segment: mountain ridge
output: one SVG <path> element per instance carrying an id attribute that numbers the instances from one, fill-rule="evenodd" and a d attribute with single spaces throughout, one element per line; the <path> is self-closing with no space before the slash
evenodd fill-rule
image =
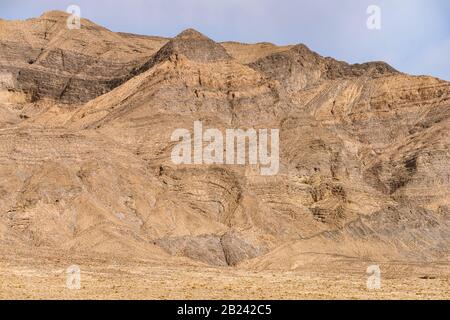
<path id="1" fill-rule="evenodd" d="M 246 44 L 231 42 L 217 43 L 195 30 L 189 28 L 172 39 L 112 32 L 91 22 L 79 30 L 66 30 L 63 12 L 50 12 L 38 19 L 15 22 L 1 21 L 5 27 L 0 34 L 0 72 L 6 80 L 0 80 L 0 178 L 0 240 L 11 246 L 61 250 L 63 255 L 104 255 L 110 258 L 141 259 L 163 263 L 260 268 L 294 269 L 309 252 L 321 255 L 324 262 L 337 254 L 355 259 L 380 259 L 408 261 L 447 261 L 449 245 L 448 208 L 450 204 L 449 159 L 450 83 L 435 78 L 408 76 L 381 62 L 350 64 L 321 56 L 302 44 L 281 47 L 266 43 Z M 280 173 L 273 177 L 260 176 L 256 166 L 198 165 L 174 165 L 171 160 L 171 133 L 180 128 L 191 129 L 197 120 L 222 132 L 230 128 L 271 128 L 280 130 Z M 60 21 L 52 27 L 45 24 L 49 19 Z"/>

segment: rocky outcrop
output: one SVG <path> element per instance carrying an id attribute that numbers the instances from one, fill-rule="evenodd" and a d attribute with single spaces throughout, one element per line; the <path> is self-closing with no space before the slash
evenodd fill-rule
<path id="1" fill-rule="evenodd" d="M 168 40 L 161 38 L 116 34 L 83 18 L 80 30 L 69 30 L 66 25 L 68 14 L 56 11 L 44 14 L 39 18 L 16 22 L 1 21 L 2 30 L 0 36 L 0 70 L 12 76 L 15 80 L 15 88 L 28 94 L 30 101 L 35 101 L 44 98 L 49 98 L 68 103 L 81 103 L 86 102 L 111 90 L 131 78 L 133 70 L 143 64 L 149 56 L 158 50 Z"/>
<path id="2" fill-rule="evenodd" d="M 277 51 L 259 59 L 249 64 L 249 66 L 261 72 L 270 78 L 278 80 L 287 88 L 293 90 L 299 90 L 316 85 L 319 81 L 343 79 L 366 76 L 373 77 L 398 73 L 395 69 L 383 62 L 373 62 L 353 65 L 330 58 L 325 58 L 312 51 L 303 44 L 299 44 L 281 51 Z"/>
<path id="3" fill-rule="evenodd" d="M 239 262 L 247 260 L 258 256 L 265 252 L 265 250 L 256 248 L 245 240 L 240 237 L 236 232 L 229 232 L 221 236 L 213 235 L 204 235 L 195 237 L 191 236 L 187 236 L 179 238 L 167 238 L 155 240 L 155 243 L 163 248 L 173 255 L 188 257 L 195 260 L 201 261 L 207 264 L 217 266 L 236 266 Z"/>
<path id="4" fill-rule="evenodd" d="M 160 62 L 172 55 L 181 54 L 189 59 L 194 61 L 207 63 L 210 62 L 215 62 L 229 60 L 230 57 L 226 50 L 219 44 L 208 38 L 199 32 L 193 29 L 187 29 L 178 35 L 161 48 L 159 52 L 155 56 L 154 62 L 155 64 Z"/>
<path id="5" fill-rule="evenodd" d="M 230 60 L 231 58 L 225 49 L 219 44 L 208 38 L 196 30 L 191 29 L 187 29 L 168 42 L 144 64 L 132 72 L 133 75 L 137 75 L 146 71 L 158 64 L 168 60 L 177 61 L 179 56 L 181 55 L 189 60 L 202 63 L 210 63 Z"/>

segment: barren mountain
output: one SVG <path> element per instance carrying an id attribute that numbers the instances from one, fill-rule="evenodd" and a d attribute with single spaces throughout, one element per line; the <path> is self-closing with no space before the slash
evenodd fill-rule
<path id="1" fill-rule="evenodd" d="M 230 266 L 255 270 L 293 270 L 302 265 L 327 263 L 336 259 L 448 263 L 450 258 L 450 83 L 432 77 L 407 75 L 380 61 L 354 65 L 321 56 L 302 44 L 280 47 L 268 43 L 246 44 L 232 42 L 218 43 L 190 28 L 172 39 L 116 33 L 83 19 L 80 31 L 66 28 L 67 15 L 60 12 L 49 12 L 36 19 L 21 21 L 0 21 L 0 242 L 2 248 L 24 255 L 63 257 L 79 256 L 176 265 Z M 262 176 L 256 165 L 174 165 L 170 158 L 174 143 L 170 135 L 178 128 L 192 129 L 198 119 L 207 127 L 224 131 L 229 128 L 267 128 L 280 130 L 280 170 L 276 176 Z"/>

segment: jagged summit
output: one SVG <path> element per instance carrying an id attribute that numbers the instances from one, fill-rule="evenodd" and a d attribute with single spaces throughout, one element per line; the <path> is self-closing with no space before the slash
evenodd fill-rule
<path id="1" fill-rule="evenodd" d="M 63 11 L 57 10 L 51 10 L 53 11 L 48 11 L 43 13 L 40 17 L 41 18 L 66 18 L 70 15 L 69 14 Z"/>
<path id="2" fill-rule="evenodd" d="M 214 62 L 223 60 L 227 60 L 231 58 L 224 47 L 201 33 L 193 29 L 186 29 L 179 34 L 160 50 L 168 49 L 170 53 L 182 54 L 191 60 L 199 62 Z"/>
<path id="3" fill-rule="evenodd" d="M 180 33 L 163 47 L 160 50 L 155 56 L 157 61 L 161 61 L 171 55 L 176 54 L 181 54 L 191 60 L 199 62 L 214 62 L 232 59 L 223 46 L 215 42 L 201 33 L 193 29 L 187 29 Z"/>
<path id="4" fill-rule="evenodd" d="M 182 55 L 192 61 L 204 63 L 208 63 L 228 60 L 232 59 L 224 47 L 201 33 L 193 29 L 186 29 L 168 42 L 157 52 L 152 56 L 150 60 L 132 72 L 133 76 L 139 74 L 168 59 L 172 56 Z"/>
<path id="5" fill-rule="evenodd" d="M 0 46 L 2 47 L 0 56 L 0 74 L 6 74 L 14 79 L 14 89 L 25 93 L 30 100 L 45 98 L 49 98 L 68 103 L 76 101 L 86 102 L 111 90 L 129 79 L 129 75 L 132 70 L 140 66 L 165 43 L 168 39 L 144 37 L 131 38 L 130 36 L 113 32 L 86 19 L 82 18 L 81 23 L 81 30 L 68 30 L 67 25 L 67 18 L 71 15 L 62 11 L 49 11 L 36 18 L 24 20 L 2 22 L 0 29 Z"/>
<path id="6" fill-rule="evenodd" d="M 305 44 L 298 44 L 281 51 L 277 51 L 261 58 L 249 64 L 249 66 L 271 78 L 279 80 L 285 87 L 295 90 L 313 85 L 319 81 L 354 78 L 365 76 L 375 78 L 380 76 L 398 73 L 399 72 L 385 62 L 371 62 L 360 64 L 351 64 L 328 57 L 324 57 L 308 48 Z"/>
<path id="7" fill-rule="evenodd" d="M 179 39 L 203 39 L 210 40 L 209 38 L 204 35 L 200 32 L 194 29 L 190 28 L 188 28 L 180 33 L 174 38 Z"/>
<path id="8" fill-rule="evenodd" d="M 311 50 L 308 46 L 303 43 L 299 43 L 295 45 L 291 48 L 291 51 L 302 52 L 306 53 L 310 53 L 317 54 Z"/>
<path id="9" fill-rule="evenodd" d="M 312 50 L 306 45 L 302 43 L 295 45 L 291 48 L 285 53 L 286 56 L 290 56 L 295 61 L 304 65 L 310 64 L 316 67 L 322 62 L 324 58 L 319 54 Z"/>
<path id="10" fill-rule="evenodd" d="M 58 26 L 62 27 L 66 25 L 67 21 L 67 20 L 71 15 L 72 14 L 64 11 L 54 10 L 52 11 L 48 11 L 43 13 L 37 20 L 44 21 L 49 21 L 56 22 Z M 81 16 L 82 26 L 82 30 L 84 25 L 84 27 L 87 27 L 97 29 L 107 30 L 106 28 L 95 23 Z"/>

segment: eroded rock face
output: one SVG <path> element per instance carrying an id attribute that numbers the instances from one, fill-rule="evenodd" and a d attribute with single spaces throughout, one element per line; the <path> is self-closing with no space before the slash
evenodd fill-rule
<path id="1" fill-rule="evenodd" d="M 156 56 L 159 58 L 154 61 L 156 63 L 161 61 L 172 55 L 183 55 L 189 59 L 194 61 L 207 63 L 228 60 L 231 58 L 225 49 L 221 46 L 197 31 L 192 29 L 187 29 L 168 42 L 159 52 Z"/>
<path id="2" fill-rule="evenodd" d="M 0 240 L 2 245 L 52 249 L 56 252 L 81 252 L 85 255 L 150 259 L 175 262 L 171 257 L 217 266 L 234 266 L 244 264 L 258 268 L 294 268 L 308 255 L 314 254 L 326 260 L 330 256 L 371 259 L 445 260 L 449 258 L 450 140 L 450 83 L 430 77 L 413 77 L 399 72 L 382 62 L 353 65 L 320 56 L 303 45 L 280 47 L 270 44 L 217 43 L 194 30 L 187 30 L 172 39 L 113 33 L 84 19 L 81 30 L 66 31 L 64 13 L 52 12 L 39 18 L 20 22 L 0 21 L 0 187 Z M 280 130 L 280 170 L 276 176 L 262 176 L 257 165 L 175 165 L 171 160 L 173 130 L 181 128 L 192 130 L 194 121 L 199 119 L 205 128 L 226 129 L 270 128 Z"/>
<path id="3" fill-rule="evenodd" d="M 285 88 L 292 90 L 298 90 L 316 85 L 319 81 L 355 78 L 364 76 L 375 77 L 398 73 L 395 69 L 383 62 L 375 62 L 351 65 L 345 62 L 335 60 L 331 58 L 325 58 L 312 51 L 302 43 L 282 51 L 276 51 L 249 64 L 250 67 L 261 72 L 269 77 L 277 80 L 284 85 Z"/>
<path id="4" fill-rule="evenodd" d="M 173 255 L 186 257 L 203 262 L 210 265 L 219 266 L 235 266 L 240 262 L 259 256 L 266 251 L 260 248 L 256 248 L 245 240 L 240 237 L 234 230 L 233 232 L 228 232 L 223 235 L 214 235 L 188 236 L 177 238 L 165 238 L 156 240 L 155 243 L 163 248 Z"/>
<path id="5" fill-rule="evenodd" d="M 114 33 L 83 18 L 80 30 L 69 30 L 66 26 L 68 14 L 60 12 L 50 12 L 36 19 L 16 22 L 1 21 L 0 48 L 0 69 L 12 74 L 16 83 L 15 89 L 25 91 L 29 96 L 29 100 L 34 101 L 44 98 L 49 98 L 68 103 L 82 103 L 90 100 L 111 90 L 132 77 L 132 71 L 144 63 L 147 57 L 158 50 L 167 40 L 163 38 L 138 36 Z"/>

